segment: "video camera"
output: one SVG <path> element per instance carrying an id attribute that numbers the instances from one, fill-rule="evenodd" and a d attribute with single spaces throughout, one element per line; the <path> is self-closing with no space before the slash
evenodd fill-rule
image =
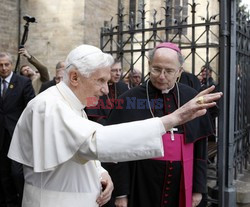
<path id="1" fill-rule="evenodd" d="M 23 19 L 28 22 L 32 23 L 36 22 L 36 21 L 35 17 L 29 16 L 30 15 L 27 15 L 23 16 Z"/>

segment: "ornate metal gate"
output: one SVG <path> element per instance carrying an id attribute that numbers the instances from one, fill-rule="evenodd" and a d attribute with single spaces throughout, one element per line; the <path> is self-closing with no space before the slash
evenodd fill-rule
<path id="1" fill-rule="evenodd" d="M 214 78 L 220 91 L 224 93 L 223 99 L 219 102 L 220 114 L 218 119 L 217 132 L 217 161 L 215 166 L 210 169 L 215 172 L 208 178 L 215 181 L 216 185 L 214 186 L 208 199 L 208 205 L 231 206 L 236 206 L 236 196 L 235 187 L 233 182 L 237 177 L 238 173 L 242 173 L 243 169 L 247 167 L 249 152 L 249 125 L 250 111 L 247 107 L 250 103 L 250 99 L 247 93 L 247 89 L 250 83 L 250 76 L 248 69 L 250 62 L 250 25 L 245 12 L 240 9 L 238 0 L 213 0 L 209 1 L 197 0 L 173 0 L 159 1 L 160 6 L 156 9 L 149 7 L 143 0 L 139 0 L 137 12 L 125 12 L 126 8 L 120 3 L 118 8 L 117 21 L 113 17 L 109 22 L 105 22 L 104 26 L 101 31 L 101 49 L 106 52 L 110 53 L 121 58 L 123 66 L 126 72 L 124 76 L 131 70 L 135 68 L 140 69 L 143 75 L 142 82 L 147 75 L 148 71 L 147 60 L 148 59 L 147 52 L 160 42 L 165 41 L 170 41 L 178 44 L 181 49 L 186 61 L 185 70 L 197 75 L 203 65 L 212 68 Z"/>

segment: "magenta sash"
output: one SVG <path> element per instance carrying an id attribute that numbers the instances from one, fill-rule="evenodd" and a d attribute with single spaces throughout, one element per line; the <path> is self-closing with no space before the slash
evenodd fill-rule
<path id="1" fill-rule="evenodd" d="M 163 142 L 164 152 L 164 156 L 162 157 L 154 158 L 154 160 L 178 161 L 182 161 L 183 170 L 181 180 L 180 188 L 179 205 L 181 207 L 191 207 L 192 205 L 192 194 L 193 172 L 193 143 L 184 144 L 184 135 L 182 134 L 174 134 L 174 139 L 172 142 L 170 135 L 170 133 L 167 133 L 162 136 Z"/>

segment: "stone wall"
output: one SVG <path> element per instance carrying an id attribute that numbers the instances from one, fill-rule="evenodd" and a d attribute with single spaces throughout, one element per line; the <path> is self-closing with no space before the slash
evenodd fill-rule
<path id="1" fill-rule="evenodd" d="M 18 5 L 18 1 L 16 0 L 0 0 L 0 47 L 0 51 L 5 52 L 9 52 L 13 54 L 17 51 L 18 41 L 18 10 L 19 12 Z"/>
<path id="2" fill-rule="evenodd" d="M 104 0 L 100 1 L 90 0 L 86 0 L 85 6 L 84 25 L 84 37 L 83 42 L 86 43 L 97 46 L 98 48 L 100 45 L 100 33 L 101 29 L 104 25 L 104 21 L 110 21 L 113 16 L 115 20 L 116 18 L 117 11 L 118 5 L 117 6 L 118 0 Z"/>
<path id="3" fill-rule="evenodd" d="M 30 25 L 29 38 L 26 45 L 26 48 L 43 63 L 48 67 L 50 71 L 51 77 L 53 77 L 55 72 L 55 66 L 58 61 L 64 60 L 69 51 L 75 47 L 83 42 L 83 29 L 84 5 L 85 1 L 78 1 L 56 0 L 52 1 L 48 0 L 39 0 L 33 1 L 27 0 L 23 0 L 21 6 L 22 16 L 28 14 L 35 17 L 38 22 Z M 26 23 L 23 20 L 22 24 Z"/>
<path id="4" fill-rule="evenodd" d="M 52 1 L 48 0 L 21 0 L 21 17 L 27 14 L 36 18 L 37 23 L 30 23 L 28 40 L 25 45 L 29 52 L 36 57 L 49 68 L 51 78 L 54 76 L 56 63 L 61 60 L 64 60 L 69 51 L 79 45 L 85 43 L 100 47 L 100 29 L 103 25 L 104 21 L 109 21 L 112 15 L 117 14 L 117 0 L 104 0 L 100 1 L 92 0 L 74 0 L 70 1 L 66 0 L 56 0 Z M 16 57 L 18 44 L 18 30 L 19 26 L 18 15 L 18 1 L 14 0 L 0 0 L 1 7 L 0 16 L 0 28 L 1 33 L 0 38 L 0 50 L 7 51 L 13 53 Z M 20 30 L 21 29 L 20 35 L 22 38 L 23 32 L 23 27 L 26 22 L 21 18 Z M 20 65 L 27 64 L 26 58 L 21 58 Z"/>

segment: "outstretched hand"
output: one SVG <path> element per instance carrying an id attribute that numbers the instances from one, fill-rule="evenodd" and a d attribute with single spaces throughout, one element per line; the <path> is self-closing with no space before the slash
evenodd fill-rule
<path id="1" fill-rule="evenodd" d="M 211 93 L 215 88 L 215 86 L 212 86 L 201 92 L 195 97 L 178 109 L 171 114 L 169 115 L 163 116 L 161 119 L 165 127 L 166 131 L 167 131 L 174 127 L 182 124 L 194 119 L 203 115 L 207 112 L 207 109 L 212 107 L 216 105 L 216 101 L 221 98 L 222 94 L 222 92 Z"/>

